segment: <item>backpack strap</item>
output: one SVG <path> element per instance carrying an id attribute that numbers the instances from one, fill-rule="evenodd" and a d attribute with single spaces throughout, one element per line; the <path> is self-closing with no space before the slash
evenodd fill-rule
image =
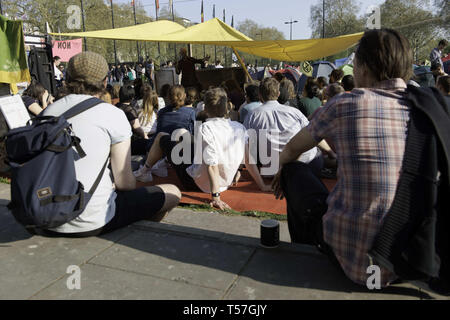
<path id="1" fill-rule="evenodd" d="M 92 97 L 81 102 L 71 108 L 61 115 L 66 119 L 72 118 L 73 117 L 99 104 L 104 103 L 104 101 L 98 98 Z M 102 178 L 109 161 L 109 156 L 108 156 L 103 166 L 94 183 L 88 193 L 91 195 L 93 195 L 99 184 Z M 81 148 L 79 138 L 79 139 L 74 141 L 74 145 L 80 155 L 85 155 L 84 151 Z"/>
<path id="2" fill-rule="evenodd" d="M 73 117 L 97 105 L 101 103 L 105 103 L 105 102 L 97 98 L 93 97 L 83 101 L 72 107 L 61 115 L 62 116 L 66 119 L 72 118 Z"/>
<path id="3" fill-rule="evenodd" d="M 99 184 L 102 178 L 106 168 L 108 164 L 109 158 L 109 156 L 108 156 L 100 172 L 91 188 L 88 193 L 91 195 L 93 195 Z"/>

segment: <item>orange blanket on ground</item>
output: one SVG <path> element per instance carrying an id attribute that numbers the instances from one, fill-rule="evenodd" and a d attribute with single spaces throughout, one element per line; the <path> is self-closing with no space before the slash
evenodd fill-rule
<path id="1" fill-rule="evenodd" d="M 243 169 L 242 174 L 237 186 L 231 187 L 226 191 L 221 194 L 221 199 L 227 203 L 233 210 L 242 212 L 247 211 L 259 211 L 285 215 L 286 213 L 286 200 L 277 200 L 272 193 L 261 192 L 247 171 Z M 181 204 L 209 204 L 211 198 L 210 195 L 202 192 L 187 192 L 182 190 L 182 195 Z M 174 170 L 170 168 L 168 170 L 168 177 L 162 178 L 153 175 L 153 181 L 148 183 L 143 183 L 139 182 L 137 186 L 147 186 L 159 184 L 173 184 L 180 186 L 181 184 Z M 322 180 L 330 191 L 336 185 L 336 180 L 322 179 Z M 265 180 L 269 184 L 271 180 Z"/>

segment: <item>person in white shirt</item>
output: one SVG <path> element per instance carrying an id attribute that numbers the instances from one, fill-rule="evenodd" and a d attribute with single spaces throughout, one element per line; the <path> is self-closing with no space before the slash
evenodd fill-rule
<path id="1" fill-rule="evenodd" d="M 139 111 L 138 116 L 139 122 L 142 128 L 148 137 L 152 135 L 152 134 L 156 133 L 157 119 L 157 114 L 159 106 L 158 96 L 156 92 L 152 90 L 150 86 L 145 86 L 143 91 L 143 100 L 142 109 Z"/>
<path id="2" fill-rule="evenodd" d="M 244 162 L 251 175 L 261 190 L 267 192 L 271 191 L 271 186 L 265 184 L 255 164 L 251 164 L 249 138 L 243 124 L 224 118 L 227 112 L 228 99 L 225 91 L 220 88 L 207 90 L 204 98 L 205 108 L 208 118 L 204 123 L 199 126 L 195 140 L 202 143 L 194 143 L 186 130 L 178 132 L 178 139 L 172 141 L 171 136 L 162 132 L 157 135 L 148 156 L 145 166 L 141 169 L 140 174 L 147 174 L 160 158 L 166 156 L 174 169 L 185 190 L 210 193 L 212 198 L 210 205 L 222 210 L 231 208 L 220 197 L 220 193 L 228 189 L 233 183 L 240 165 Z"/>
<path id="3" fill-rule="evenodd" d="M 280 94 L 280 85 L 278 81 L 273 78 L 266 78 L 261 83 L 259 89 L 261 100 L 263 104 L 251 112 L 246 118 L 243 125 L 248 129 L 255 129 L 258 133 L 258 140 L 265 138 L 267 139 L 267 154 L 263 154 L 260 148 L 258 155 L 259 161 L 263 167 L 262 175 L 271 176 L 276 174 L 278 170 L 278 163 L 279 155 L 285 146 L 302 128 L 306 127 L 309 123 L 308 119 L 297 109 L 290 106 L 280 104 L 277 100 Z M 312 149 L 302 154 L 298 160 L 311 165 L 314 173 L 319 174 L 324 162 L 317 147 Z M 275 172 L 271 173 L 274 168 Z"/>
<path id="4" fill-rule="evenodd" d="M 63 74 L 59 68 L 60 62 L 61 64 L 61 59 L 59 56 L 55 56 L 53 59 L 54 74 L 56 82 L 56 87 L 58 88 L 62 86 L 63 76 Z"/>
<path id="5" fill-rule="evenodd" d="M 216 70 L 218 68 L 225 68 L 221 65 L 221 61 L 219 60 L 217 60 L 215 66 Z"/>

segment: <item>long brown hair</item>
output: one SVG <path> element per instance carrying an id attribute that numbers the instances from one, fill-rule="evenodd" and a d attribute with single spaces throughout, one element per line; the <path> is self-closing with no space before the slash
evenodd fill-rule
<path id="1" fill-rule="evenodd" d="M 185 89 L 183 86 L 179 85 L 174 85 L 176 86 L 171 87 L 169 91 L 169 97 L 168 97 L 171 104 L 174 109 L 178 109 L 184 105 L 185 103 L 186 94 Z"/>
<path id="2" fill-rule="evenodd" d="M 158 96 L 156 92 L 152 90 L 153 89 L 149 86 L 145 86 L 142 91 L 143 91 L 143 108 L 139 116 L 139 122 L 140 122 L 142 126 L 146 126 L 152 119 L 154 111 L 156 114 L 159 108 Z"/>

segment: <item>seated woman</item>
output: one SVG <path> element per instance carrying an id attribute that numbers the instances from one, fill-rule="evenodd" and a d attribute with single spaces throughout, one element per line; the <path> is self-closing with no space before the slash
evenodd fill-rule
<path id="1" fill-rule="evenodd" d="M 170 134 L 177 129 L 183 128 L 192 134 L 194 134 L 195 113 L 194 109 L 189 107 L 185 107 L 186 93 L 184 87 L 180 85 L 176 85 L 171 87 L 168 93 L 168 101 L 169 105 L 166 105 L 166 107 L 158 112 L 157 133 L 162 132 Z"/>
<path id="2" fill-rule="evenodd" d="M 271 187 L 265 184 L 260 175 L 256 164 L 250 164 L 249 149 L 249 138 L 243 125 L 235 121 L 226 118 L 228 99 L 225 91 L 220 88 L 208 90 L 205 96 L 205 109 L 208 119 L 200 126 L 198 131 L 200 144 L 195 146 L 188 131 L 184 129 L 178 132 L 178 137 L 182 137 L 181 141 L 173 141 L 171 135 L 165 132 L 159 132 L 150 151 L 145 164 L 140 170 L 141 176 L 150 173 L 151 168 L 165 155 L 173 167 L 185 190 L 190 191 L 200 191 L 211 194 L 212 200 L 210 205 L 222 210 L 231 208 L 220 199 L 220 193 L 228 189 L 232 184 L 241 163 L 245 160 L 246 166 L 259 188 L 263 191 L 270 191 Z"/>
<path id="3" fill-rule="evenodd" d="M 137 104 L 130 103 L 133 110 L 133 114 L 137 114 L 137 120 L 144 133 L 146 138 L 139 136 L 135 136 L 132 140 L 132 155 L 145 155 L 151 147 L 152 140 L 149 138 L 156 133 L 157 123 L 158 101 L 158 97 L 155 91 L 148 85 L 144 85 L 141 89 L 143 96 L 141 109 Z"/>
<path id="4" fill-rule="evenodd" d="M 297 104 L 298 104 L 296 97 L 295 90 L 294 86 L 292 81 L 286 78 L 285 78 L 280 81 L 280 95 L 277 101 L 281 104 L 287 105 L 293 107 L 298 108 Z"/>
<path id="5" fill-rule="evenodd" d="M 195 109 L 189 107 L 185 107 L 186 94 L 183 86 L 177 85 L 170 88 L 168 95 L 168 99 L 169 105 L 158 112 L 157 117 L 158 121 L 157 122 L 156 133 L 164 132 L 170 135 L 177 129 L 184 129 L 192 135 L 194 134 L 194 126 L 196 119 Z M 146 166 L 141 166 L 138 170 L 134 172 L 135 175 L 139 181 L 146 182 L 152 181 L 152 177 L 151 173 L 144 170 Z M 152 146 L 155 140 L 153 137 L 147 145 L 148 149 Z"/>
<path id="6" fill-rule="evenodd" d="M 49 93 L 39 82 L 33 80 L 26 90 L 23 92 L 22 99 L 30 115 L 30 117 L 34 117 L 38 115 L 49 105 L 54 102 L 54 98 Z"/>
<path id="7" fill-rule="evenodd" d="M 298 109 L 308 118 L 316 110 L 322 105 L 322 101 L 319 99 L 320 95 L 320 91 L 316 80 L 308 79 L 310 81 L 307 81 L 303 92 L 303 96 L 299 100 Z"/>

